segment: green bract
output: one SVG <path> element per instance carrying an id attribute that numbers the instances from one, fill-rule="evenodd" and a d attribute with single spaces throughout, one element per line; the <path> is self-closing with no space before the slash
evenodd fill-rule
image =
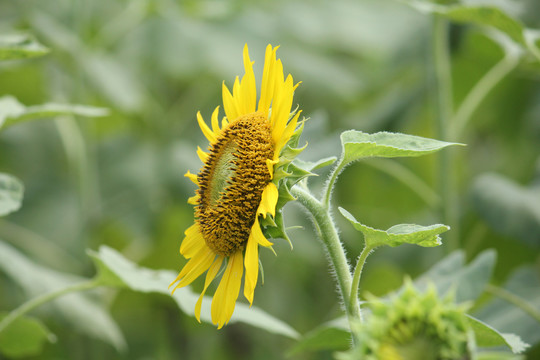
<path id="1" fill-rule="evenodd" d="M 355 350 L 340 355 L 339 359 L 392 360 L 407 360 L 412 359 L 435 360 L 453 360 L 469 358 L 470 353 L 474 343 L 474 336 L 468 324 L 468 320 L 465 311 L 468 306 L 455 304 L 453 296 L 447 296 L 443 299 L 439 298 L 434 287 L 430 287 L 425 293 L 418 292 L 413 286 L 410 280 L 407 280 L 406 285 L 401 293 L 388 300 L 381 299 L 374 296 L 369 296 L 369 306 L 372 312 L 365 323 L 358 325 L 354 333 L 359 345 Z"/>

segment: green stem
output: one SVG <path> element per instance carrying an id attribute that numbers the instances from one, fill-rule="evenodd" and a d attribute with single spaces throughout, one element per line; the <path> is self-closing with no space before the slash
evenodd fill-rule
<path id="1" fill-rule="evenodd" d="M 342 297 L 349 323 L 349 325 L 361 319 L 359 306 L 352 306 L 358 302 L 351 300 L 352 279 L 349 265 L 341 242 L 334 223 L 327 208 L 307 191 L 295 185 L 291 190 L 291 194 L 296 197 L 301 204 L 310 212 L 313 217 L 316 226 L 319 230 L 318 234 L 325 246 L 329 256 L 332 267 L 336 275 L 339 290 Z"/>
<path id="2" fill-rule="evenodd" d="M 349 308 L 360 308 L 359 301 L 359 285 L 362 272 L 365 263 L 367 258 L 371 252 L 374 248 L 366 245 L 363 249 L 358 258 L 357 263 L 355 267 L 352 283 L 350 301 Z M 359 312 L 360 318 L 361 316 L 361 312 Z"/>
<path id="3" fill-rule="evenodd" d="M 476 84 L 466 97 L 460 106 L 455 115 L 452 122 L 453 128 L 453 133 L 457 138 L 461 134 L 474 113 L 481 103 L 495 86 L 519 64 L 519 57 L 512 53 L 508 53 L 505 57 L 489 70 Z"/>
<path id="4" fill-rule="evenodd" d="M 21 316 L 38 307 L 46 303 L 66 294 L 76 292 L 87 290 L 100 286 L 100 281 L 94 279 L 87 281 L 73 284 L 64 288 L 47 293 L 31 299 L 9 313 L 0 323 L 0 333 Z"/>
<path id="5" fill-rule="evenodd" d="M 323 195 L 322 204 L 327 211 L 329 208 L 330 201 L 334 184 L 337 179 L 338 175 L 340 174 L 343 169 L 345 165 L 343 161 L 343 158 L 341 158 L 333 169 L 328 180 L 325 185 L 323 191 Z"/>
<path id="6" fill-rule="evenodd" d="M 451 66 L 449 47 L 449 21 L 439 15 L 435 14 L 433 24 L 433 55 L 435 75 L 436 95 L 436 102 L 438 138 L 444 141 L 451 141 L 450 136 L 450 121 L 452 117 L 453 107 L 452 89 Z M 447 234 L 448 248 L 449 251 L 455 250 L 459 244 L 458 211 L 457 192 L 455 187 L 453 159 L 451 151 L 442 151 L 440 155 L 439 171 L 440 191 L 442 195 L 442 216 L 445 223 L 451 226 L 454 230 Z"/>
<path id="7" fill-rule="evenodd" d="M 540 312 L 523 299 L 502 288 L 489 284 L 485 288 L 486 291 L 514 305 L 524 311 L 538 322 L 540 323 Z"/>

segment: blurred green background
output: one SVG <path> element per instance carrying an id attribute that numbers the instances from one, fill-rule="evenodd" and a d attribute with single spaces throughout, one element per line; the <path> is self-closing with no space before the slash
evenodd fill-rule
<path id="1" fill-rule="evenodd" d="M 108 245 L 143 267 L 179 270 L 185 261 L 177 252 L 185 229 L 193 223 L 193 209 L 186 203 L 195 186 L 182 175 L 188 170 L 198 172 L 200 164 L 194 150 L 207 146 L 194 117 L 199 110 L 206 119 L 220 103 L 222 81 L 231 86 L 235 76 L 243 74 L 241 51 L 247 42 L 259 82 L 266 44 L 281 45 L 278 52 L 286 72 L 301 82 L 294 99 L 309 119 L 302 139 L 310 144 L 300 158 L 311 160 L 340 154 L 339 133 L 351 128 L 367 132 L 392 131 L 436 138 L 431 30 L 431 18 L 399 2 L 387 0 L 286 1 L 60 0 L 0 0 L 0 34 L 30 33 L 52 50 L 46 57 L 0 64 L 0 96 L 10 94 L 26 105 L 54 102 L 92 105 L 110 109 L 110 115 L 100 119 L 59 117 L 52 121 L 30 122 L 13 127 L 0 134 L 0 171 L 15 175 L 26 185 L 22 209 L 0 220 L 0 237 L 40 264 L 60 271 L 88 277 L 96 272 L 84 249 Z M 532 263 L 540 269 L 540 66 L 523 60 L 484 100 L 461 137 L 449 140 L 467 143 L 467 147 L 449 149 L 455 157 L 454 173 L 458 181 L 459 224 L 454 224 L 460 244 L 469 260 L 485 248 L 495 248 L 499 254 L 493 282 L 501 283 L 519 266 Z M 119 354 L 111 345 L 83 334 L 46 308 L 37 314 L 59 339 L 34 359 L 281 359 L 295 345 L 292 340 L 241 324 L 230 325 L 219 331 L 180 312 L 170 297 L 106 289 L 100 293 L 127 339 L 128 351 Z M 341 314 L 333 278 L 320 244 L 299 206 L 290 203 L 286 208 L 286 226 L 303 225 L 304 229 L 291 231 L 294 250 L 284 241 L 276 240 L 277 257 L 267 250 L 261 253 L 266 282 L 257 288 L 254 304 L 304 333 Z M 385 229 L 397 223 L 442 223 L 436 196 L 430 204 L 386 172 L 377 169 L 378 162 L 352 165 L 340 178 L 334 201 L 369 226 Z M 454 103 L 459 104 L 478 80 L 504 56 L 501 48 L 478 27 L 455 25 L 450 28 Z M 448 244 L 438 248 L 403 247 L 378 251 L 367 263 L 361 289 L 380 295 L 399 287 L 405 274 L 419 275 L 449 252 Z M 530 28 L 540 28 L 540 2 L 502 0 L 495 2 Z M 398 161 L 438 191 L 437 154 Z M 0 310 L 9 311 L 25 300 L 24 292 L 4 274 L 0 272 Z M 350 258 L 356 258 L 362 247 L 361 236 L 336 214 Z M 296 354 L 295 359 L 330 359 L 330 352 Z M 326 175 L 324 171 L 311 184 L 319 189 Z M 193 288 L 202 288 L 201 278 Z M 537 346 L 529 356 L 539 353 Z"/>

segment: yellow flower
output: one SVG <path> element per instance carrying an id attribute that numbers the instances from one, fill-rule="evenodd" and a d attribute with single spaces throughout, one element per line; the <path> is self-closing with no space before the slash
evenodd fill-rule
<path id="1" fill-rule="evenodd" d="M 203 296 L 225 262 L 225 269 L 213 298 L 211 308 L 212 321 L 220 328 L 231 319 L 239 293 L 245 267 L 244 296 L 252 305 L 259 269 L 258 246 L 271 247 L 272 243 L 268 241 L 262 232 L 259 217 L 275 216 L 278 195 L 277 180 L 273 176 L 280 159 L 280 154 L 295 131 L 301 110 L 290 116 L 295 87 L 290 73 L 285 79 L 281 60 L 276 58 L 277 47 L 267 46 L 259 101 L 256 105 L 257 93 L 253 67 L 246 44 L 243 53 L 245 74 L 240 82 L 237 76 L 231 93 L 223 83 L 223 101 L 226 117 L 222 118 L 220 127 L 218 116 L 219 106 L 213 111 L 210 128 L 198 112 L 197 116 L 198 124 L 210 144 L 207 153 L 198 148 L 197 153 L 204 165 L 197 176 L 189 172 L 185 175 L 198 186 L 195 196 L 189 199 L 188 203 L 195 205 L 195 223 L 185 231 L 185 237 L 180 247 L 180 253 L 189 260 L 171 285 L 176 284 L 173 290 L 188 285 L 206 271 L 204 288 L 195 307 L 195 316 L 199 322 Z"/>

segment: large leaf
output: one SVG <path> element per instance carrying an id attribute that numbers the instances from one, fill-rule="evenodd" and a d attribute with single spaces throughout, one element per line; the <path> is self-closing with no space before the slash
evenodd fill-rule
<path id="1" fill-rule="evenodd" d="M 74 328 L 93 337 L 109 343 L 119 350 L 124 350 L 126 346 L 124 338 L 118 326 L 102 306 L 83 293 L 74 293 L 59 298 L 51 302 L 55 311 L 61 314 L 64 319 Z M 0 269 L 21 287 L 30 298 L 61 289 L 77 282 L 85 281 L 86 279 L 55 271 L 36 264 L 12 247 L 4 242 L 0 241 Z"/>
<path id="2" fill-rule="evenodd" d="M 169 284 L 176 278 L 177 274 L 168 270 L 152 270 L 138 266 L 124 257 L 116 251 L 103 245 L 98 252 L 91 251 L 90 255 L 98 267 L 102 281 L 112 286 L 121 286 L 136 291 L 148 293 L 152 292 L 170 295 Z M 237 303 L 235 310 L 230 322 L 241 322 L 275 333 L 295 339 L 300 336 L 292 327 L 280 320 L 253 306 L 250 308 L 247 304 Z M 184 287 L 177 290 L 172 297 L 183 312 L 194 317 L 194 308 L 199 295 Z M 201 316 L 201 320 L 211 324 L 210 309 L 210 297 L 206 296 L 203 301 Z"/>
<path id="3" fill-rule="evenodd" d="M 404 244 L 413 244 L 425 247 L 433 247 L 441 244 L 440 234 L 450 229 L 447 225 L 437 224 L 428 226 L 424 226 L 412 224 L 401 224 L 393 226 L 386 231 L 375 229 L 360 223 L 346 210 L 340 207 L 339 210 L 344 217 L 351 222 L 354 228 L 363 233 L 365 241 L 367 247 L 372 248 L 384 245 L 395 247 Z"/>
<path id="4" fill-rule="evenodd" d="M 451 145 L 462 145 L 455 143 L 447 142 L 416 136 L 398 133 L 380 132 L 372 134 L 364 133 L 360 131 L 350 130 L 341 133 L 341 140 L 343 148 L 342 165 L 368 157 L 414 157 L 429 154 Z"/>
<path id="5" fill-rule="evenodd" d="M 535 344 L 540 341 L 540 322 L 517 306 L 505 300 L 499 298 L 495 298 L 473 315 L 479 319 L 504 332 L 513 333 L 518 335 L 526 342 L 530 344 Z M 526 302 L 531 307 L 536 310 L 540 309 L 540 278 L 537 267 L 531 266 L 526 266 L 518 269 L 512 274 L 504 286 L 504 289 Z"/>
<path id="6" fill-rule="evenodd" d="M 41 56 L 48 53 L 50 50 L 39 43 L 29 35 L 19 34 L 14 35 L 6 35 L 0 36 L 0 60 L 8 60 L 21 59 Z"/>
<path id="7" fill-rule="evenodd" d="M 345 350 L 349 349 L 351 344 L 351 336 L 346 317 L 341 317 L 323 324 L 304 335 L 302 337 L 289 352 L 290 355 L 308 351 L 333 350 L 331 351 Z"/>
<path id="8" fill-rule="evenodd" d="M 529 345 L 523 342 L 519 336 L 512 334 L 507 334 L 501 333 L 490 326 L 471 316 L 468 316 L 468 321 L 469 325 L 475 334 L 475 340 L 478 346 L 483 347 L 490 347 L 507 346 L 511 349 L 513 353 L 518 354 L 525 351 Z"/>
<path id="9" fill-rule="evenodd" d="M 465 266 L 465 256 L 463 252 L 457 251 L 449 255 L 437 263 L 429 270 L 415 280 L 415 287 L 421 289 L 425 288 L 430 284 L 434 284 L 438 292 L 442 296 L 449 291 L 455 291 L 456 302 L 475 301 L 483 291 L 485 286 L 491 278 L 496 261 L 496 254 L 494 250 L 486 250 L 480 254 L 468 264 Z"/>
<path id="10" fill-rule="evenodd" d="M 62 115 L 75 115 L 87 117 L 102 117 L 108 114 L 108 109 L 81 105 L 74 105 L 49 103 L 40 105 L 26 106 L 20 103 L 15 97 L 7 95 L 9 96 L 0 97 L 0 129 L 13 125 L 20 122 L 30 120 L 42 118 L 47 118 Z"/>
<path id="11" fill-rule="evenodd" d="M 495 230 L 507 236 L 519 239 L 527 244 L 540 247 L 540 186 L 523 187 L 504 177 L 496 174 L 484 174 L 475 180 L 471 193 L 473 205 L 481 217 Z"/>
<path id="12" fill-rule="evenodd" d="M 32 356 L 40 354 L 46 342 L 56 342 L 56 337 L 38 319 L 22 316 L 17 319 L 9 326 L 0 333 L 0 353 L 10 358 L 14 358 Z M 0 313 L 0 322 L 8 314 L 6 313 Z"/>
<path id="13" fill-rule="evenodd" d="M 24 188 L 22 183 L 14 177 L 8 174 L 0 173 L 0 216 L 6 215 L 19 209 L 23 198 Z"/>

